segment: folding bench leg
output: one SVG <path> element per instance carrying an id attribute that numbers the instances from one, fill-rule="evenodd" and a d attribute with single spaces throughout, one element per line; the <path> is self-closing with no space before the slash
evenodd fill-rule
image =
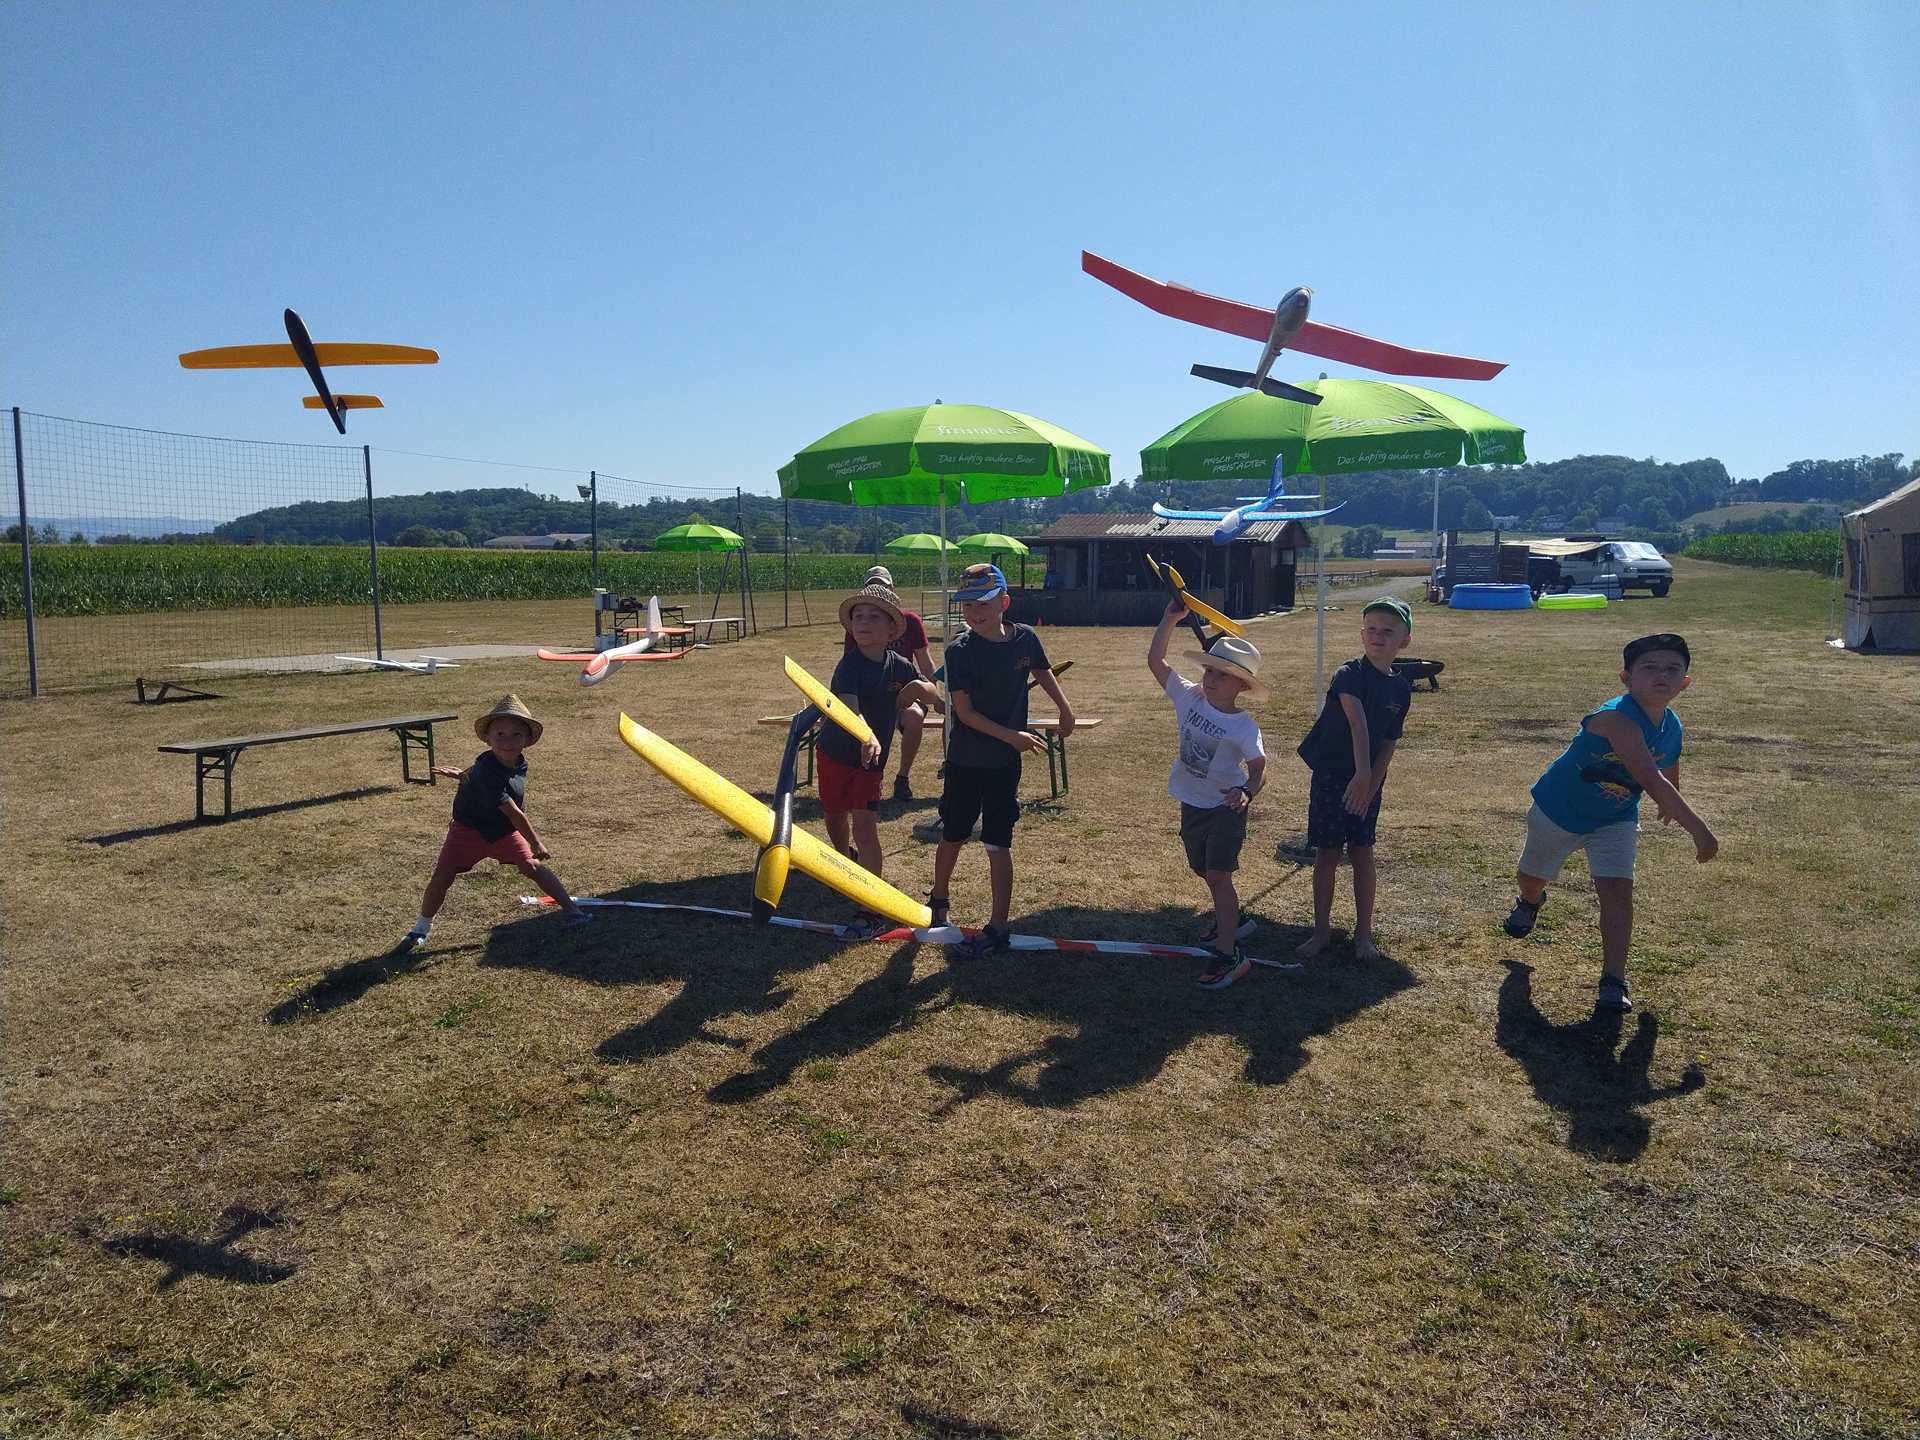
<path id="1" fill-rule="evenodd" d="M 394 732 L 399 737 L 400 743 L 403 777 L 403 783 L 416 783 L 410 768 L 411 755 L 416 748 L 424 750 L 426 755 L 426 774 L 418 783 L 434 784 L 436 779 L 433 774 L 434 752 L 432 726 L 428 724 L 424 729 L 424 734 L 414 727 L 394 727 Z"/>
<path id="2" fill-rule="evenodd" d="M 234 763 L 239 750 L 195 754 L 196 774 L 196 823 L 206 819 L 204 800 L 204 780 L 217 770 L 223 776 L 224 819 L 231 816 L 231 782 Z"/>

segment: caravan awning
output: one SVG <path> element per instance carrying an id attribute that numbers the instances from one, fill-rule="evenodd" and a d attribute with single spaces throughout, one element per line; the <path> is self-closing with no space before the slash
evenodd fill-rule
<path id="1" fill-rule="evenodd" d="M 1531 554 L 1557 558 L 1592 552 L 1611 542 L 1601 541 L 1536 540 L 1526 542 Z"/>

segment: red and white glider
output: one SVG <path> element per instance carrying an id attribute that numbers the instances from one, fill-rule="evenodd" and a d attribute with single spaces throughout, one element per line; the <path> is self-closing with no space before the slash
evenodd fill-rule
<path id="1" fill-rule="evenodd" d="M 1376 339 L 1342 328 L 1303 318 L 1297 330 L 1284 338 L 1284 347 L 1386 374 L 1453 379 L 1487 380 L 1496 377 L 1505 367 L 1505 363 L 1411 348 Z M 1276 310 L 1207 294 L 1176 283 L 1155 280 L 1083 250 L 1082 269 L 1090 275 L 1153 310 L 1187 322 L 1270 344 L 1276 335 Z"/>

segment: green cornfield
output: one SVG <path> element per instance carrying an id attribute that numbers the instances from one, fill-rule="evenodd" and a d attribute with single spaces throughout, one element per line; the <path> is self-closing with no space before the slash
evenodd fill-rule
<path id="1" fill-rule="evenodd" d="M 1841 554 L 1841 537 L 1837 531 L 1811 531 L 1805 532 L 1732 533 L 1702 537 L 1688 545 L 1683 553 L 1687 556 L 1717 562 L 1759 567 L 1805 570 L 1823 575 L 1832 574 Z"/>
<path id="2" fill-rule="evenodd" d="M 32 556 L 36 613 L 43 616 L 84 616 L 148 612 L 370 604 L 372 584 L 367 552 L 357 547 L 124 544 L 76 545 L 35 545 Z M 388 605 L 478 600 L 561 599 L 586 595 L 592 588 L 591 556 L 587 551 L 533 551 L 383 547 L 378 551 L 382 602 Z M 708 592 L 718 587 L 726 556 L 684 553 L 601 552 L 600 584 L 623 594 L 680 593 L 695 591 L 697 569 Z M 794 589 L 853 589 L 862 583 L 871 555 L 792 555 L 790 580 Z M 0 553 L 0 610 L 13 614 L 25 606 L 19 552 Z M 937 583 L 938 561 L 883 556 L 903 590 Z M 787 568 L 778 554 L 752 556 L 752 580 L 758 591 L 780 591 Z M 1044 573 L 1044 561 L 1029 559 L 1028 581 L 1037 584 Z M 953 571 L 972 557 L 955 556 L 948 563 Z M 738 585 L 738 570 L 730 570 L 728 584 Z"/>

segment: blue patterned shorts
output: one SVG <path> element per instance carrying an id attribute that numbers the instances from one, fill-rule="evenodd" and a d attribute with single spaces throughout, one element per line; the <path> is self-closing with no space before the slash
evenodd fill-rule
<path id="1" fill-rule="evenodd" d="M 1385 790 L 1377 794 L 1364 816 L 1353 815 L 1345 809 L 1343 796 L 1353 776 L 1317 770 L 1312 773 L 1310 790 L 1307 839 L 1310 847 L 1319 850 L 1336 850 L 1346 847 L 1371 847 L 1375 842 L 1376 828 Z"/>

